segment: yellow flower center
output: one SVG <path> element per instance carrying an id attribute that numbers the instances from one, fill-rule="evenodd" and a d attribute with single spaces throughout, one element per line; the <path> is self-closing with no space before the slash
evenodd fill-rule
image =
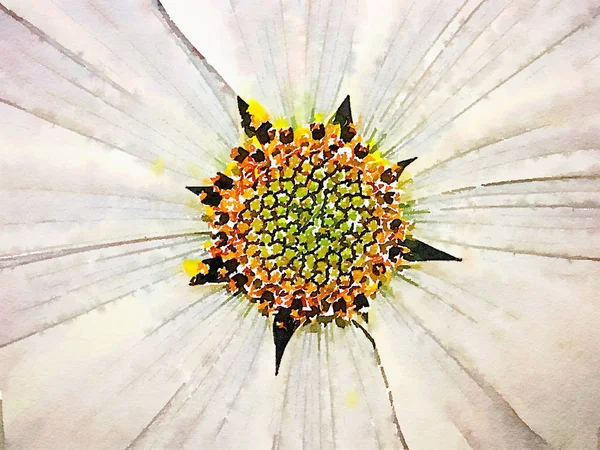
<path id="1" fill-rule="evenodd" d="M 399 206 L 401 192 L 397 188 L 397 168 L 383 166 L 369 151 L 353 128 L 346 129 L 346 135 L 342 138 L 339 125 L 314 123 L 307 129 L 293 131 L 289 128 L 263 130 L 258 129 L 254 137 L 232 151 L 232 157 L 237 163 L 227 175 L 221 173 L 214 177 L 211 195 L 219 196 L 211 210 L 211 227 L 215 233 L 209 252 L 218 262 L 221 275 L 228 277 L 230 290 L 244 292 L 266 314 L 291 307 L 291 317 L 302 324 L 309 320 L 329 321 L 335 319 L 342 324 L 351 319 L 352 315 L 366 307 L 379 286 L 402 261 L 402 243 L 408 225 Z"/>

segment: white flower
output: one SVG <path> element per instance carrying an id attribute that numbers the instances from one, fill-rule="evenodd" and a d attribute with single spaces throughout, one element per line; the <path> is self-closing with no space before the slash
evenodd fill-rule
<path id="1" fill-rule="evenodd" d="M 0 384 L 4 437 L 7 449 L 230 448 L 336 448 L 485 449 L 596 448 L 600 423 L 600 309 L 598 305 L 600 89 L 600 8 L 591 0 L 450 1 L 216 1 L 86 0 L 11 0 L 0 3 Z M 240 132 L 236 96 L 258 100 L 274 115 L 309 123 L 315 112 L 330 114 L 348 93 L 361 135 L 374 139 L 391 160 L 419 156 L 412 166 L 413 196 L 418 199 L 415 236 L 464 260 L 460 264 L 430 262 L 406 271 L 373 301 L 367 329 L 328 327 L 317 333 L 299 332 L 291 339 L 279 377 L 273 374 L 274 349 L 270 323 L 247 300 L 230 297 L 216 286 L 189 287 L 181 263 L 202 253 L 206 227 L 196 201 L 183 186 L 202 183 L 227 164 Z"/>

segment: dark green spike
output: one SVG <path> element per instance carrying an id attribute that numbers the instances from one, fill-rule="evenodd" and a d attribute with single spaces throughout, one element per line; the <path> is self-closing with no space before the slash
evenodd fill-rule
<path id="1" fill-rule="evenodd" d="M 291 316 L 291 308 L 281 308 L 274 318 L 273 329 L 273 335 L 275 347 L 276 364 L 275 365 L 275 375 L 278 375 L 281 361 L 286 347 L 294 333 L 298 327 L 298 323 Z"/>
<path id="2" fill-rule="evenodd" d="M 405 168 L 417 159 L 417 156 L 412 158 L 401 161 L 397 163 L 395 168 L 394 171 L 398 177 L 401 175 Z"/>
<path id="3" fill-rule="evenodd" d="M 249 106 L 245 101 L 238 96 L 237 98 L 238 108 L 241 118 L 242 119 L 241 124 L 247 136 L 251 138 L 255 135 L 255 131 L 252 125 L 251 115 L 248 110 Z"/>
<path id="4" fill-rule="evenodd" d="M 351 111 L 350 101 L 350 97 L 351 96 L 347 95 L 341 104 L 333 117 L 331 123 L 338 124 L 343 127 L 353 122 Z"/>
<path id="5" fill-rule="evenodd" d="M 356 134 L 356 132 L 352 126 L 353 122 L 350 103 L 350 97 L 348 94 L 336 112 L 331 121 L 332 123 L 340 125 L 340 136 L 344 142 L 349 142 L 353 139 Z"/>
<path id="6" fill-rule="evenodd" d="M 462 258 L 457 258 L 447 253 L 437 249 L 425 243 L 415 239 L 407 238 L 402 242 L 402 246 L 407 248 L 411 251 L 403 255 L 403 258 L 408 261 L 414 262 L 421 261 L 462 261 Z"/>

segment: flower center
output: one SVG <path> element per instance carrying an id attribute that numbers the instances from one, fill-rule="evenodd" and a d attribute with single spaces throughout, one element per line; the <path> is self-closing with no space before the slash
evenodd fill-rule
<path id="1" fill-rule="evenodd" d="M 386 167 L 369 151 L 353 128 L 342 130 L 339 125 L 314 123 L 307 129 L 269 129 L 269 135 L 260 136 L 260 127 L 252 139 L 231 152 L 236 163 L 226 175 L 221 173 L 212 179 L 212 189 L 204 194 L 205 203 L 209 196 L 215 196 L 214 206 L 209 210 L 210 226 L 215 232 L 213 244 L 209 249 L 212 258 L 204 269 L 204 274 L 216 271 L 218 276 L 228 280 L 230 291 L 241 291 L 266 314 L 290 307 L 292 317 L 300 325 L 309 320 L 336 321 L 343 326 L 355 313 L 366 309 L 379 286 L 389 278 L 390 270 L 400 264 L 407 224 L 399 207 L 401 192 L 397 187 L 398 167 Z"/>
<path id="2" fill-rule="evenodd" d="M 412 158 L 390 165 L 365 145 L 354 126 L 348 95 L 327 124 L 316 122 L 304 129 L 274 127 L 262 107 L 237 98 L 242 128 L 249 139 L 241 146 L 233 149 L 231 155 L 234 161 L 225 173 L 218 173 L 210 186 L 187 186 L 207 207 L 207 217 L 214 235 L 207 260 L 185 262 L 184 267 L 193 276 L 189 284 L 227 283 L 228 290 L 236 294 L 243 293 L 266 317 L 273 313 L 273 337 L 275 345 L 275 372 L 277 376 L 285 348 L 295 331 L 302 325 L 333 322 L 344 328 L 358 312 L 367 322 L 369 302 L 383 282 L 389 281 L 393 269 L 402 270 L 407 262 L 461 260 L 411 236 L 412 222 L 403 217 L 403 206 L 411 202 L 401 201 L 403 184 L 398 181 L 404 169 L 417 158 Z"/>

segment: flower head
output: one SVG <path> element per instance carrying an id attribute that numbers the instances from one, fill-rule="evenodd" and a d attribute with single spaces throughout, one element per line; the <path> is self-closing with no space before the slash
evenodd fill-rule
<path id="1" fill-rule="evenodd" d="M 274 127 L 261 107 L 260 114 L 253 114 L 250 105 L 238 97 L 238 106 L 247 140 L 231 151 L 233 162 L 225 173 L 219 172 L 209 186 L 189 187 L 207 207 L 206 217 L 214 234 L 209 250 L 211 257 L 200 261 L 190 284 L 225 283 L 230 292 L 244 294 L 264 315 L 275 314 L 273 333 L 276 347 L 276 374 L 288 341 L 298 327 L 307 324 L 335 322 L 340 327 L 346 326 L 357 313 L 366 319 L 369 306 L 379 287 L 391 280 L 391 272 L 414 260 L 460 260 L 409 237 L 412 221 L 402 210 L 404 181 L 399 180 L 404 170 L 416 157 L 389 165 L 374 153 L 369 144 L 364 142 L 354 123 L 348 95 L 328 123 L 314 122 L 305 128 Z"/>

